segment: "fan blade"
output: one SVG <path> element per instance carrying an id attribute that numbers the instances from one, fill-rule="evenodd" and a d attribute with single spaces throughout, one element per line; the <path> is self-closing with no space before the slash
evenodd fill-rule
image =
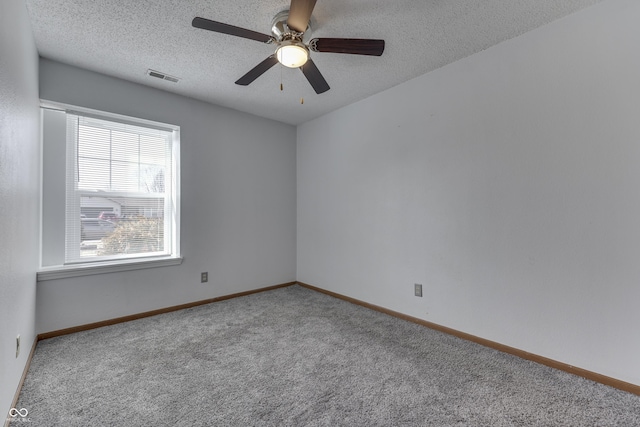
<path id="1" fill-rule="evenodd" d="M 300 68 L 307 79 L 317 94 L 323 93 L 329 90 L 330 88 L 328 84 L 313 61 L 309 58 L 307 62 Z"/>
<path id="2" fill-rule="evenodd" d="M 266 43 L 273 41 L 273 37 L 269 35 L 264 34 L 254 31 L 234 26 L 227 24 L 214 21 L 199 17 L 195 17 L 192 22 L 192 26 L 198 28 L 235 36 L 254 40 Z"/>
<path id="3" fill-rule="evenodd" d="M 318 52 L 325 52 L 340 53 L 364 55 L 381 56 L 385 47 L 385 40 L 367 39 L 356 39 L 334 38 L 317 38 L 312 40 L 309 44 L 310 50 Z"/>
<path id="4" fill-rule="evenodd" d="M 239 85 L 247 86 L 277 63 L 278 63 L 275 53 L 264 60 L 243 76 L 238 80 L 235 83 Z"/>
<path id="5" fill-rule="evenodd" d="M 287 23 L 288 27 L 296 31 L 301 33 L 305 32 L 308 26 L 310 19 L 312 13 L 316 3 L 316 0 L 291 0 L 290 8 Z"/>

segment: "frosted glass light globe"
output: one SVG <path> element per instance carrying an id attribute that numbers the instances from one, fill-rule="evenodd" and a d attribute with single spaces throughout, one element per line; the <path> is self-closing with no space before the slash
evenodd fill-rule
<path id="1" fill-rule="evenodd" d="M 305 64 L 309 58 L 309 52 L 305 46 L 294 42 L 286 42 L 277 47 L 276 54 L 277 60 L 283 65 L 290 68 L 298 68 Z"/>

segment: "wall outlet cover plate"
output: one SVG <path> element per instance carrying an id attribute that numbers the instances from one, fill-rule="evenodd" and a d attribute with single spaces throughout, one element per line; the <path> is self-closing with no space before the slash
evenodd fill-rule
<path id="1" fill-rule="evenodd" d="M 415 284 L 414 287 L 414 292 L 415 296 L 422 297 L 422 284 Z"/>

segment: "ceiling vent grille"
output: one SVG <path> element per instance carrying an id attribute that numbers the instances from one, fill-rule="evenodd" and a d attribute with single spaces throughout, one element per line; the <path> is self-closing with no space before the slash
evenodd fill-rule
<path id="1" fill-rule="evenodd" d="M 157 78 L 169 81 L 175 83 L 179 82 L 179 78 L 154 70 L 148 68 L 147 73 L 148 75 Z"/>

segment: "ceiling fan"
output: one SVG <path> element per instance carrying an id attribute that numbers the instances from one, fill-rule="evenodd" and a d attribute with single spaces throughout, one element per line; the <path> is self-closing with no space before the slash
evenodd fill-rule
<path id="1" fill-rule="evenodd" d="M 290 9 L 278 13 L 274 18 L 270 35 L 199 17 L 194 18 L 192 22 L 193 27 L 276 45 L 276 51 L 235 82 L 239 85 L 247 86 L 276 64 L 280 63 L 288 68 L 300 68 L 303 73 L 317 94 L 325 92 L 330 89 L 328 84 L 310 57 L 310 51 L 364 55 L 381 56 L 384 50 L 385 44 L 384 40 L 370 39 L 324 38 L 317 38 L 311 39 L 310 17 L 317 0 L 291 0 Z"/>

